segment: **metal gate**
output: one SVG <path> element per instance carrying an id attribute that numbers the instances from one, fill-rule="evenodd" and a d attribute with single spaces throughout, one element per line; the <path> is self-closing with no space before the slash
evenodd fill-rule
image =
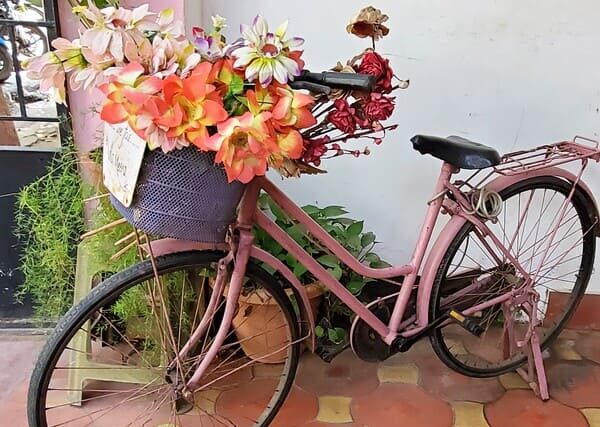
<path id="1" fill-rule="evenodd" d="M 50 42 L 58 36 L 59 24 L 56 0 L 0 0 L 0 78 L 0 131 L 0 326 L 26 326 L 32 311 L 31 306 L 26 300 L 24 305 L 17 303 L 12 296 L 24 280 L 19 270 L 20 244 L 14 235 L 14 218 L 16 195 L 21 188 L 45 173 L 48 162 L 61 147 L 61 137 L 65 135 L 70 127 L 65 107 L 56 105 L 50 98 L 41 94 L 35 82 L 29 81 L 21 67 L 20 62 L 41 53 L 49 48 Z M 8 73 L 5 62 L 10 62 Z"/>

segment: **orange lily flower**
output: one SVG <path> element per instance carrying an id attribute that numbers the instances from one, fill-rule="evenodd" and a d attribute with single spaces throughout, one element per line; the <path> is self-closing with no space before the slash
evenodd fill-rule
<path id="1" fill-rule="evenodd" d="M 280 87 L 275 90 L 279 98 L 273 109 L 273 121 L 276 126 L 291 126 L 297 129 L 307 128 L 316 124 L 316 119 L 311 113 L 310 109 L 314 102 L 314 98 L 300 91 L 292 89 L 288 87 Z"/>
<path id="2" fill-rule="evenodd" d="M 143 76 L 145 71 L 143 66 L 137 62 L 133 62 L 124 67 L 118 69 L 112 74 L 109 82 L 101 85 L 99 88 L 107 97 L 100 114 L 101 119 L 109 123 L 114 124 L 124 122 L 142 110 L 145 104 L 163 88 L 163 81 L 159 78 L 152 76 Z"/>
<path id="3" fill-rule="evenodd" d="M 257 176 L 265 175 L 267 168 L 267 160 L 271 154 L 278 151 L 278 146 L 270 132 L 266 122 L 272 115 L 267 111 L 254 116 L 251 112 L 246 112 L 242 116 L 232 117 L 226 121 L 217 124 L 217 133 L 209 138 L 207 145 L 209 149 L 217 152 L 215 160 L 216 164 L 222 162 L 225 168 L 229 183 L 236 179 L 243 183 L 247 183 Z"/>
<path id="4" fill-rule="evenodd" d="M 190 142 L 203 150 L 207 150 L 206 141 L 209 137 L 207 127 L 212 126 L 227 119 L 228 115 L 223 107 L 221 98 L 215 90 L 215 86 L 207 82 L 211 72 L 212 64 L 205 62 L 199 65 L 188 77 L 183 79 L 175 75 L 171 75 L 165 80 L 163 92 L 166 110 L 163 109 L 163 115 L 155 120 L 158 126 L 169 129 L 168 133 L 169 137 L 178 137 L 184 134 Z"/>

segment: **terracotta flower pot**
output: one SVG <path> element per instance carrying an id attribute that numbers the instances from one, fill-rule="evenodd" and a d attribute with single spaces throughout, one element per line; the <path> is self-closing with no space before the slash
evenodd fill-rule
<path id="1" fill-rule="evenodd" d="M 289 341 L 287 334 L 288 329 L 281 326 L 285 325 L 285 319 L 279 307 L 272 298 L 261 289 L 245 296 L 241 295 L 239 301 L 239 310 L 232 322 L 238 339 L 243 350 L 247 357 L 261 362 L 275 364 L 285 361 L 287 345 Z M 317 284 L 310 284 L 306 287 L 312 310 L 315 315 L 323 292 L 321 286 Z M 292 294 L 292 290 L 288 290 L 288 295 Z"/>

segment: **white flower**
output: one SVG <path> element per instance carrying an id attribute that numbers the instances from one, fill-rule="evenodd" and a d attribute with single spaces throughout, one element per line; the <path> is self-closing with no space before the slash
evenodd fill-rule
<path id="1" fill-rule="evenodd" d="M 219 15 L 215 15 L 211 17 L 214 31 L 219 32 L 223 29 L 227 27 L 226 23 L 226 19 L 222 17 Z"/>
<path id="2" fill-rule="evenodd" d="M 245 67 L 245 77 L 250 81 L 254 81 L 257 77 L 262 87 L 268 86 L 274 77 L 280 84 L 285 84 L 301 73 L 300 65 L 293 59 L 289 57 L 291 50 L 303 44 L 303 39 L 297 37 L 285 39 L 287 28 L 287 21 L 278 27 L 274 33 L 269 32 L 268 25 L 262 16 L 256 15 L 252 27 L 242 24 L 241 31 L 245 45 L 232 51 L 232 56 L 236 58 L 234 67 Z"/>

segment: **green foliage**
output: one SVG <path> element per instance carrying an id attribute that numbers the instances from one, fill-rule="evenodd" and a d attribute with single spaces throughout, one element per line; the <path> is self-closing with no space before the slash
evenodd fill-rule
<path id="1" fill-rule="evenodd" d="M 107 229 L 88 238 L 86 242 L 90 250 L 94 255 L 94 263 L 102 270 L 108 272 L 118 272 L 134 264 L 140 260 L 136 246 L 132 247 L 115 259 L 110 259 L 121 247 L 115 246 L 115 243 L 131 233 L 133 231 L 133 227 L 127 223 L 124 223 Z M 113 207 L 108 198 L 105 197 L 100 200 L 98 205 L 92 214 L 90 222 L 90 229 L 96 229 L 122 218 L 121 214 Z"/>
<path id="2" fill-rule="evenodd" d="M 24 246 L 20 268 L 24 275 L 24 284 L 18 291 L 16 297 L 21 300 L 27 295 L 31 295 L 35 311 L 34 316 L 39 321 L 54 321 L 63 314 L 72 305 L 75 280 L 76 256 L 80 235 L 85 231 L 84 210 L 84 198 L 97 194 L 94 189 L 82 182 L 77 168 L 78 158 L 73 144 L 69 143 L 65 149 L 52 160 L 46 175 L 23 188 L 19 194 L 16 213 L 16 234 L 22 241 Z M 133 230 L 128 224 L 122 224 L 90 237 L 86 242 L 94 255 L 94 262 L 107 272 L 117 272 L 137 262 L 138 256 L 134 247 L 115 260 L 111 260 L 112 255 L 120 249 L 113 244 Z M 102 198 L 91 218 L 89 228 L 95 229 L 121 218 L 120 214 L 114 209 L 107 198 Z"/>
<path id="3" fill-rule="evenodd" d="M 20 268 L 24 275 L 24 283 L 15 297 L 22 300 L 25 295 L 31 295 L 35 311 L 35 316 L 38 320 L 49 321 L 55 320 L 69 308 L 72 302 L 73 287 L 75 275 L 76 247 L 80 235 L 84 230 L 83 207 L 83 187 L 77 168 L 77 155 L 71 142 L 63 151 L 56 155 L 49 165 L 47 174 L 22 189 L 18 196 L 16 215 L 16 235 L 25 243 Z"/>
<path id="4" fill-rule="evenodd" d="M 373 268 L 389 267 L 389 264 L 382 260 L 373 250 L 377 243 L 375 233 L 364 231 L 364 222 L 344 216 L 348 213 L 342 206 L 333 205 L 321 208 L 313 205 L 306 205 L 301 208 L 356 258 L 361 262 Z M 260 208 L 272 216 L 278 226 L 288 233 L 301 247 L 324 267 L 354 295 L 359 296 L 365 285 L 372 280 L 359 275 L 343 264 L 330 251 L 309 235 L 303 227 L 287 215 L 265 194 L 261 194 L 259 201 Z M 344 323 L 353 313 L 333 294 L 327 293 L 316 333 L 319 339 L 336 344 L 344 342 L 347 338 L 347 329 L 335 325 L 337 319 L 342 318 Z M 304 266 L 288 253 L 269 235 L 263 229 L 255 228 L 255 244 L 279 259 L 290 268 L 303 284 L 314 283 L 315 279 Z M 265 269 L 273 273 L 272 269 L 265 265 Z"/>
<path id="5" fill-rule="evenodd" d="M 120 1 L 118 0 L 93 0 L 93 3 L 99 8 L 103 8 L 111 6 L 115 7 L 119 7 Z M 82 0 L 78 2 L 78 3 L 83 6 L 87 6 L 89 4 L 87 0 Z"/>
<path id="6" fill-rule="evenodd" d="M 160 279 L 163 288 L 156 287 L 154 279 L 125 291 L 112 305 L 111 309 L 116 324 L 120 326 L 130 340 L 142 342 L 141 349 L 145 360 L 149 361 L 154 364 L 160 362 L 161 326 L 159 322 L 165 323 L 163 314 L 160 308 L 160 301 L 164 300 L 168 306 L 167 310 L 172 328 L 183 337 L 190 336 L 195 315 L 199 309 L 198 304 L 199 297 L 196 285 L 198 280 L 206 277 L 202 271 L 178 271 L 162 275 Z M 158 292 L 163 292 L 162 298 Z M 150 296 L 154 293 L 154 299 Z"/>

